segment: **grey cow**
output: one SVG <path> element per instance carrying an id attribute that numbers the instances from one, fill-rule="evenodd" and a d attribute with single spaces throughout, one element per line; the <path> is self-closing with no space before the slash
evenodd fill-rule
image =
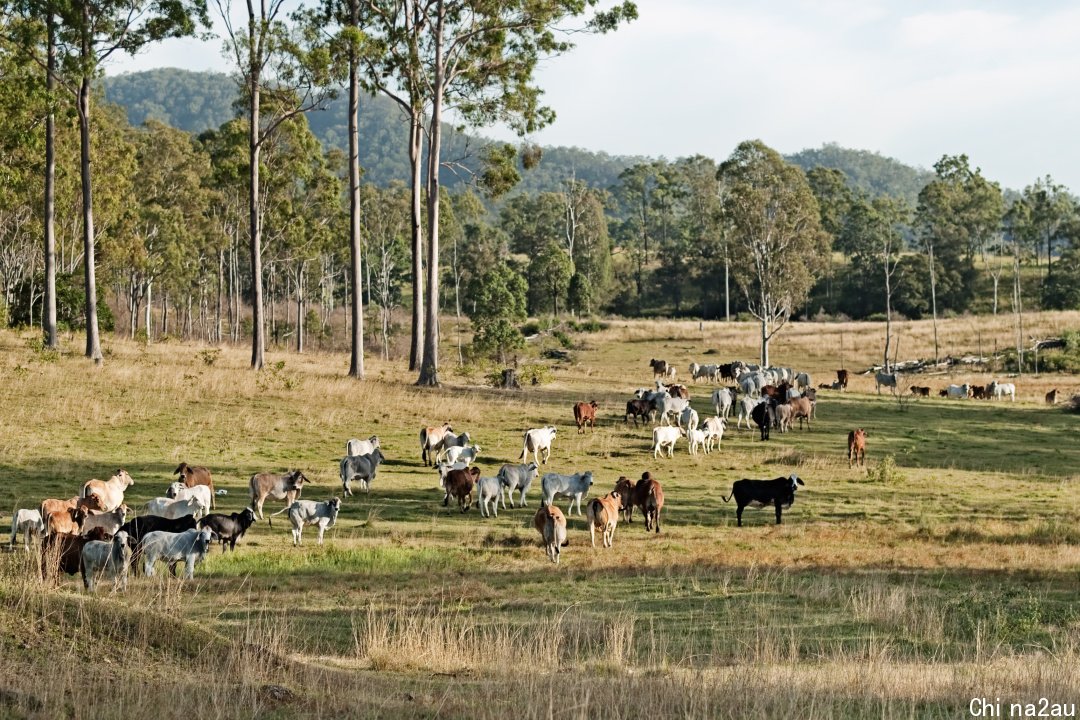
<path id="1" fill-rule="evenodd" d="M 501 483 L 497 477 L 480 477 L 476 483 L 477 505 L 481 510 L 483 517 L 488 517 L 488 507 L 490 503 L 492 513 L 496 518 L 498 513 L 498 507 L 501 496 Z"/>
<path id="2" fill-rule="evenodd" d="M 496 476 L 504 489 L 510 497 L 510 506 L 515 508 L 514 497 L 514 492 L 519 490 L 519 502 L 522 507 L 527 507 L 526 495 L 534 479 L 538 477 L 538 466 L 534 461 L 526 464 L 504 464 Z M 503 508 L 507 507 L 503 499 Z"/>
<path id="3" fill-rule="evenodd" d="M 347 456 L 340 461 L 340 476 L 346 497 L 352 495 L 349 485 L 350 481 L 355 479 L 360 481 L 364 490 L 370 493 L 370 484 L 374 480 L 379 464 L 386 459 L 379 448 L 375 448 L 371 453 L 357 456 Z"/>
<path id="4" fill-rule="evenodd" d="M 591 470 L 586 472 L 569 475 L 554 473 L 548 473 L 544 475 L 541 481 L 543 505 L 552 505 L 556 496 L 569 497 L 570 501 L 566 515 L 570 515 L 576 499 L 578 513 L 581 517 L 581 499 L 589 490 L 593 482 L 593 476 Z"/>

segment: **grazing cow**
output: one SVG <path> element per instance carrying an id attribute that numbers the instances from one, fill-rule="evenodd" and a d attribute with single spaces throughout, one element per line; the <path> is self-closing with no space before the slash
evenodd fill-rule
<path id="1" fill-rule="evenodd" d="M 551 444 L 556 437 L 557 431 L 554 425 L 541 428 L 528 430 L 524 433 L 523 442 L 523 450 L 519 460 L 527 460 L 527 455 L 530 451 L 534 453 L 534 460 L 541 464 L 546 464 L 551 452 Z M 540 460 L 540 451 L 543 451 L 543 461 Z"/>
<path id="2" fill-rule="evenodd" d="M 482 450 L 481 446 L 477 444 L 470 447 L 454 446 L 446 449 L 445 457 L 445 461 L 453 465 L 460 463 L 466 466 L 471 465 L 476 459 Z"/>
<path id="3" fill-rule="evenodd" d="M 378 436 L 374 435 L 366 440 L 354 439 L 347 440 L 346 451 L 346 456 L 353 456 L 366 455 L 372 453 L 375 449 L 380 448 L 380 441 Z"/>
<path id="4" fill-rule="evenodd" d="M 927 386 L 921 386 L 911 385 L 910 390 L 911 394 L 917 397 L 930 397 L 931 388 Z"/>
<path id="5" fill-rule="evenodd" d="M 887 373 L 879 371 L 875 373 L 875 379 L 877 392 L 880 396 L 880 390 L 882 386 L 888 387 L 895 394 L 898 379 L 896 373 Z"/>
<path id="6" fill-rule="evenodd" d="M 597 401 L 593 400 L 589 403 L 581 402 L 575 403 L 573 408 L 575 421 L 579 432 L 584 434 L 586 426 L 591 424 L 595 431 L 596 411 L 598 407 Z"/>
<path id="7" fill-rule="evenodd" d="M 721 417 L 706 418 L 704 423 L 705 441 L 705 449 L 706 453 L 712 452 L 714 441 L 718 450 L 726 427 L 726 420 Z"/>
<path id="8" fill-rule="evenodd" d="M 554 563 L 558 564 L 560 559 L 561 547 L 568 545 L 566 537 L 566 519 L 560 509 L 553 505 L 541 505 L 534 517 L 534 526 L 540 534 L 549 559 Z"/>
<path id="9" fill-rule="evenodd" d="M 940 393 L 943 397 L 967 399 L 971 396 L 971 386 L 967 384 L 960 385 L 950 384 Z"/>
<path id="10" fill-rule="evenodd" d="M 791 421 L 798 419 L 800 423 L 800 429 L 802 429 L 803 421 L 805 420 L 807 429 L 810 429 L 810 421 L 816 404 L 808 397 L 801 397 L 790 400 L 788 404 L 792 410 L 792 416 Z"/>
<path id="11" fill-rule="evenodd" d="M 542 504 L 551 506 L 557 496 L 571 498 L 568 506 L 567 515 L 572 514 L 572 509 L 576 501 L 579 516 L 581 516 L 581 499 L 586 494 L 593 483 L 593 475 L 591 471 L 587 471 L 570 475 L 554 473 L 547 473 L 541 478 Z"/>
<path id="12" fill-rule="evenodd" d="M 187 515 L 191 515 L 197 519 L 201 517 L 207 510 L 198 498 L 190 497 L 182 500 L 159 497 L 146 502 L 145 509 L 146 514 L 174 519 Z"/>
<path id="13" fill-rule="evenodd" d="M 419 438 L 422 451 L 422 460 L 426 467 L 432 465 L 438 459 L 438 455 L 443 448 L 446 437 L 454 432 L 448 420 L 440 427 L 427 427 L 420 429 Z"/>
<path id="14" fill-rule="evenodd" d="M 87 591 L 93 592 L 97 580 L 108 578 L 114 580 L 114 590 L 118 587 L 126 592 L 130 552 L 128 535 L 120 530 L 108 541 L 91 540 L 84 544 L 81 551 L 81 570 L 84 586 Z"/>
<path id="15" fill-rule="evenodd" d="M 706 442 L 706 432 L 702 429 L 692 428 L 687 433 L 689 454 L 695 455 L 699 449 L 703 450 L 707 454 L 709 451 Z"/>
<path id="16" fill-rule="evenodd" d="M 380 448 L 375 448 L 371 453 L 357 456 L 347 456 L 340 461 L 339 473 L 346 497 L 352 495 L 349 483 L 355 479 L 360 481 L 363 489 L 370 493 L 370 485 L 376 475 L 378 466 L 385 460 Z"/>
<path id="17" fill-rule="evenodd" d="M 492 510 L 492 514 L 497 518 L 498 507 L 500 499 L 502 495 L 501 491 L 502 487 L 498 477 L 480 477 L 476 482 L 477 501 L 482 513 L 482 517 L 488 517 L 488 506 L 490 503 Z"/>
<path id="18" fill-rule="evenodd" d="M 30 550 L 30 539 L 32 535 L 40 541 L 46 530 L 40 510 L 30 509 L 18 509 L 13 513 L 11 535 L 9 546 L 14 549 L 17 536 L 23 534 L 24 548 L 28 553 Z"/>
<path id="19" fill-rule="evenodd" d="M 200 485 L 189 487 L 185 486 L 182 482 L 177 481 L 171 484 L 166 492 L 166 497 L 173 499 L 182 500 L 192 497 L 196 498 L 202 506 L 202 511 L 199 515 L 204 515 L 210 512 L 213 505 L 213 496 L 209 487 L 204 485 Z"/>
<path id="20" fill-rule="evenodd" d="M 301 495 L 303 484 L 308 481 L 300 469 L 282 474 L 268 473 L 261 473 L 253 475 L 249 482 L 251 505 L 260 519 L 264 519 L 263 504 L 268 496 L 276 500 L 284 499 L 287 506 L 292 504 Z"/>
<path id="21" fill-rule="evenodd" d="M 144 564 L 144 573 L 148 578 L 153 576 L 155 563 L 159 560 L 167 561 L 171 573 L 175 576 L 177 563 L 185 562 L 185 579 L 193 579 L 194 565 L 204 559 L 213 536 L 213 531 L 209 528 L 187 530 L 181 533 L 151 532 L 144 536 L 142 543 L 142 549 Z"/>
<path id="22" fill-rule="evenodd" d="M 1056 405 L 1058 402 L 1059 391 L 1055 388 L 1047 393 L 1045 396 L 1045 403 L 1052 405 Z"/>
<path id="23" fill-rule="evenodd" d="M 716 389 L 712 395 L 712 401 L 716 415 L 723 418 L 728 417 L 731 412 L 737 397 L 737 388 L 725 388 Z"/>
<path id="24" fill-rule="evenodd" d="M 173 473 L 179 475 L 179 481 L 183 483 L 186 488 L 193 488 L 197 486 L 204 486 L 208 487 L 211 500 L 209 505 L 216 508 L 215 491 L 213 482 L 209 468 L 202 466 L 191 467 L 185 462 L 181 462 Z"/>
<path id="25" fill-rule="evenodd" d="M 741 521 L 744 508 L 748 505 L 756 507 L 764 507 L 771 504 L 775 506 L 776 524 L 781 524 L 782 507 L 790 508 L 794 501 L 797 485 L 806 485 L 797 475 L 793 474 L 788 477 L 781 477 L 770 480 L 764 480 L 742 479 L 734 482 L 731 495 L 721 498 L 727 503 L 733 496 L 737 504 L 737 523 L 741 528 Z"/>
<path id="26" fill-rule="evenodd" d="M 102 511 L 111 511 L 120 506 L 123 502 L 125 490 L 135 482 L 124 469 L 120 469 L 107 481 L 102 481 L 95 479 L 90 480 L 85 483 L 79 496 L 84 498 L 95 497 Z"/>
<path id="27" fill-rule="evenodd" d="M 110 512 L 89 515 L 83 520 L 80 530 L 81 535 L 87 535 L 95 528 L 102 528 L 103 531 L 110 536 L 115 536 L 125 522 L 129 509 L 126 504 Z"/>
<path id="28" fill-rule="evenodd" d="M 521 507 L 527 507 L 526 495 L 534 479 L 538 477 L 538 466 L 534 461 L 526 464 L 506 464 L 502 466 L 497 475 L 499 482 L 510 498 L 511 507 L 515 507 L 514 498 L 514 492 L 519 491 L 519 499 Z M 502 506 L 505 507 L 505 499 Z"/>
<path id="29" fill-rule="evenodd" d="M 652 439 L 653 445 L 654 459 L 658 457 L 665 448 L 669 458 L 673 457 L 673 453 L 674 447 L 678 439 L 685 434 L 682 428 L 678 427 L 673 427 L 661 426 L 653 429 Z"/>
<path id="30" fill-rule="evenodd" d="M 860 428 L 848 432 L 848 450 L 849 470 L 855 463 L 865 467 L 865 446 L 866 434 L 864 429 Z"/>
<path id="31" fill-rule="evenodd" d="M 635 398 L 627 402 L 626 407 L 626 415 L 625 422 L 628 424 L 630 417 L 633 416 L 636 428 L 638 426 L 638 418 L 640 417 L 644 423 L 650 414 L 652 408 L 651 403 L 639 398 Z"/>
<path id="32" fill-rule="evenodd" d="M 620 477 L 616 484 L 615 488 L 620 494 L 625 519 L 628 523 L 632 522 L 633 507 L 640 507 L 645 517 L 645 525 L 647 532 L 655 527 L 655 532 L 660 533 L 660 513 L 664 504 L 664 495 L 661 485 L 658 480 L 654 479 L 649 472 L 644 472 L 640 480 L 633 484 L 624 476 Z"/>
<path id="33" fill-rule="evenodd" d="M 219 514 L 208 515 L 201 520 L 200 527 L 211 529 L 221 542 L 222 552 L 226 551 L 226 542 L 230 550 L 235 551 L 235 544 L 256 521 L 254 511 L 250 508 L 246 508 L 241 512 L 234 512 L 229 515 Z"/>
<path id="34" fill-rule="evenodd" d="M 849 371 L 845 369 L 841 369 L 836 371 L 837 377 L 837 381 L 839 384 L 838 389 L 843 390 L 848 387 L 849 377 Z"/>
<path id="35" fill-rule="evenodd" d="M 472 493 L 476 482 L 480 475 L 480 469 L 474 466 L 460 469 L 452 469 L 447 473 L 445 481 L 446 495 L 443 502 L 443 506 L 448 506 L 449 497 L 454 496 L 458 501 L 460 512 L 466 513 L 472 502 Z"/>
<path id="36" fill-rule="evenodd" d="M 294 547 L 302 545 L 302 536 L 303 528 L 307 525 L 316 525 L 318 529 L 318 539 L 317 544 L 322 545 L 325 531 L 334 526 L 339 513 L 341 502 L 340 498 L 334 497 L 328 501 L 320 502 L 308 500 L 296 500 L 289 506 L 277 512 L 275 516 L 286 511 L 291 524 Z"/>
<path id="37" fill-rule="evenodd" d="M 602 547 L 611 547 L 613 543 L 613 537 L 617 525 L 621 503 L 619 492 L 613 491 L 604 497 L 591 499 L 587 505 L 586 512 L 592 545 L 595 549 L 595 531 L 600 530 L 602 534 Z"/>
<path id="38" fill-rule="evenodd" d="M 46 526 L 46 530 L 47 534 L 58 533 L 73 534 L 77 535 L 81 534 L 81 526 L 88 514 L 81 506 L 60 511 L 52 512 L 44 519 Z"/>
<path id="39" fill-rule="evenodd" d="M 652 369 L 654 378 L 657 377 L 665 377 L 668 372 L 668 364 L 666 361 L 657 359 L 651 359 L 649 363 L 651 369 Z"/>
<path id="40" fill-rule="evenodd" d="M 1006 395 L 1010 397 L 1011 401 L 1015 403 L 1015 396 L 1016 392 L 1015 385 L 1011 383 L 999 383 L 993 380 L 987 388 L 987 394 L 990 400 L 1003 399 Z"/>
<path id="41" fill-rule="evenodd" d="M 759 429 L 761 440 L 767 442 L 770 438 L 770 428 L 776 420 L 776 410 L 777 406 L 774 400 L 769 399 L 754 406 L 750 414 L 751 418 Z"/>

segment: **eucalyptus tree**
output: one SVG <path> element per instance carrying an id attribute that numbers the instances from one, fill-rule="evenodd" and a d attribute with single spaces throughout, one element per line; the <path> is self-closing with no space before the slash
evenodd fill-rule
<path id="1" fill-rule="evenodd" d="M 1024 188 L 1020 201 L 1026 206 L 1023 232 L 1032 244 L 1037 262 L 1041 247 L 1046 248 L 1046 278 L 1051 275 L 1053 249 L 1055 245 L 1062 245 L 1071 225 L 1076 220 L 1078 209 L 1076 200 L 1071 197 L 1067 189 L 1053 180 L 1049 175 Z"/>
<path id="2" fill-rule="evenodd" d="M 264 147 L 284 122 L 319 107 L 332 96 L 330 52 L 326 45 L 311 37 L 310 28 L 292 27 L 284 16 L 285 0 L 245 0 L 245 12 L 238 21 L 234 16 L 231 0 L 214 0 L 226 30 L 225 50 L 242 78 L 242 101 L 246 107 L 248 124 L 248 213 L 253 311 L 251 368 L 258 370 L 265 365 L 265 333 L 262 240 L 263 209 L 261 203 L 260 157 Z M 306 36 L 300 30 L 309 30 Z"/>
<path id="3" fill-rule="evenodd" d="M 769 342 L 806 300 L 816 277 L 821 271 L 830 248 L 828 234 L 822 231 L 818 204 L 801 169 L 788 163 L 774 150 L 757 140 L 742 142 L 717 171 L 724 187 L 723 214 L 731 226 L 732 268 L 736 283 L 743 291 L 749 311 L 761 324 L 761 364 L 769 365 Z"/>

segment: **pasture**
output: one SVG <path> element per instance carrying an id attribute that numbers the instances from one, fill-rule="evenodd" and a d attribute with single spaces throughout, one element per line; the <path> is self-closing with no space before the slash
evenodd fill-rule
<path id="1" fill-rule="evenodd" d="M 1078 417 L 1041 403 L 1046 390 L 1080 391 L 1072 376 L 1017 377 L 1017 403 L 927 399 L 904 402 L 873 393 L 873 377 L 854 375 L 848 393 L 821 391 L 813 429 L 773 435 L 768 443 L 730 423 L 718 453 L 690 457 L 683 439 L 671 459 L 652 460 L 649 428 L 624 424 L 621 412 L 635 387 L 652 385 L 649 358 L 669 359 L 686 383 L 688 362 L 755 361 L 757 326 L 614 320 L 606 330 L 575 335 L 574 361 L 557 365 L 552 383 L 507 393 L 464 383 L 447 348 L 439 391 L 415 388 L 403 364 L 368 359 L 365 383 L 347 380 L 345 355 L 268 352 L 269 370 L 251 373 L 247 348 L 226 348 L 219 354 L 173 342 L 148 347 L 110 339 L 105 366 L 96 369 L 79 356 L 82 338 L 70 337 L 59 357 L 36 350 L 29 336 L 0 330 L 0 519 L 7 527 L 12 509 L 74 494 L 83 481 L 124 468 L 136 479 L 127 500 L 134 507 L 163 492 L 180 460 L 212 468 L 220 513 L 243 509 L 252 473 L 300 468 L 312 482 L 302 496 L 316 501 L 342 495 L 336 469 L 347 439 L 378 434 L 387 459 L 369 493 L 347 498 L 323 547 L 308 530 L 303 548 L 293 548 L 285 516 L 256 524 L 230 555 L 214 550 L 190 581 L 133 577 L 126 594 L 85 595 L 77 578 L 64 578 L 57 589 L 40 585 L 35 558 L 18 550 L 0 556 L 0 714 L 40 717 L 229 717 L 804 717 L 967 717 L 971 698 L 1080 703 L 1080 526 Z M 618 477 L 650 471 L 664 486 L 663 532 L 647 535 L 640 514 L 616 530 L 613 549 L 590 548 L 584 517 L 568 516 L 569 541 L 558 567 L 547 561 L 531 522 L 541 494 L 535 481 L 525 509 L 505 509 L 495 519 L 442 507 L 437 473 L 420 465 L 419 428 L 448 420 L 484 448 L 477 464 L 487 477 L 519 456 L 523 430 L 554 423 L 559 431 L 545 472 L 594 471 L 593 495 L 609 492 Z M 805 323 L 786 327 L 773 342 L 772 363 L 810 371 L 815 385 L 835 378 L 842 332 L 846 367 L 855 371 L 879 361 L 882 325 Z M 794 472 L 807 482 L 777 527 L 770 508 L 746 511 L 742 529 L 722 497 L 738 478 L 771 478 Z M 1009 317 L 942 320 L 943 355 L 1011 343 Z M 931 355 L 929 322 L 898 323 L 902 358 Z M 1080 326 L 1080 313 L 1049 313 L 1028 318 L 1028 332 L 1045 335 Z M 847 467 L 845 435 L 856 426 L 867 429 L 867 470 Z M 597 429 L 577 435 L 571 404 L 596 399 Z M 902 386 L 990 380 L 981 374 L 916 377 Z M 688 383 L 694 408 L 706 418 L 712 385 Z"/>

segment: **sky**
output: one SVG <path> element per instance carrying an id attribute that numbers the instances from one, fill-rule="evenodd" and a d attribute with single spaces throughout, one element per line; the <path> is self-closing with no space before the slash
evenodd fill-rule
<path id="1" fill-rule="evenodd" d="M 989 178 L 1017 190 L 1046 175 L 1080 193 L 1080 24 L 1080 5 L 1057 0 L 997 2 L 990 0 L 776 0 L 758 3 L 729 0 L 637 0 L 640 19 L 606 36 L 574 36 L 577 46 L 565 55 L 543 61 L 536 77 L 558 119 L 531 139 L 542 144 L 579 147 L 613 154 L 676 158 L 699 153 L 723 161 L 742 140 L 758 138 L 785 154 L 830 143 L 876 152 L 928 169 L 943 155 L 964 153 Z M 110 63 L 109 74 L 163 67 L 228 71 L 220 39 L 170 41 Z M 510 133 L 494 129 L 481 134 L 511 140 Z"/>

